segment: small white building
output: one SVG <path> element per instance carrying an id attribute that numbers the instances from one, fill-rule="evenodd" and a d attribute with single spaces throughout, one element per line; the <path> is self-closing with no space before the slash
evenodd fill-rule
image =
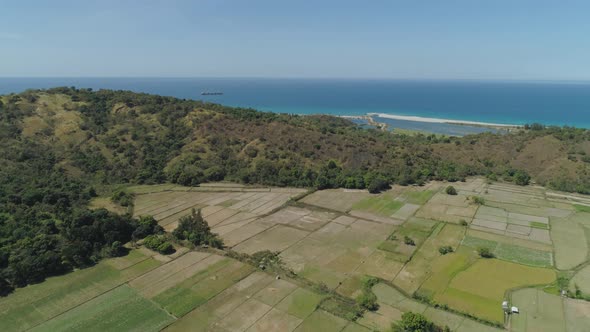
<path id="1" fill-rule="evenodd" d="M 519 313 L 519 309 L 517 307 L 513 306 L 511 308 L 511 313 L 517 313 L 517 314 Z"/>

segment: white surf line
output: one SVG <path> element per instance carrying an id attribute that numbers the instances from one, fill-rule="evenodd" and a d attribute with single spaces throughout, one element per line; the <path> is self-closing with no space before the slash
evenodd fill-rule
<path id="1" fill-rule="evenodd" d="M 391 119 L 398 120 L 412 121 L 416 122 L 439 123 L 458 124 L 465 125 L 488 126 L 501 127 L 505 127 L 509 128 L 519 126 L 514 124 L 503 124 L 491 123 L 472 121 L 461 120 L 457 120 L 438 118 L 423 117 L 415 116 L 405 116 L 392 114 L 378 113 L 367 113 L 368 116 L 374 116 Z"/>

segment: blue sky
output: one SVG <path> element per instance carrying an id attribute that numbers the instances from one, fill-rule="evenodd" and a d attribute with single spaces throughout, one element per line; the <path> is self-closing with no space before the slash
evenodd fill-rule
<path id="1" fill-rule="evenodd" d="M 468 79 L 590 80 L 590 1 L 490 0 L 325 1 L 260 1 L 256 0 L 158 1 L 107 0 L 95 1 L 53 1 L 3 0 L 0 8 L 0 76 L 57 76 L 260 77 L 307 77 Z"/>

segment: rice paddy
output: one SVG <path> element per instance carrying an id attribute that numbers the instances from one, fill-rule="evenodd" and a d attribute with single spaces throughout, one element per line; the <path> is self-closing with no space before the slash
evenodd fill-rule
<path id="1" fill-rule="evenodd" d="M 360 190 L 321 190 L 299 199 L 305 190 L 286 188 L 255 188 L 234 184 L 213 184 L 195 188 L 166 185 L 130 187 L 136 194 L 134 215 L 153 215 L 168 232 L 174 229 L 181 217 L 198 207 L 214 232 L 220 235 L 228 249 L 245 255 L 267 250 L 278 253 L 286 268 L 294 272 L 295 279 L 281 278 L 225 256 L 178 247 L 174 255 L 160 255 L 144 248 L 132 249 L 127 256 L 104 260 L 97 265 L 20 289 L 0 301 L 0 326 L 3 331 L 107 330 L 176 331 L 385 331 L 407 311 L 419 312 L 441 326 L 447 326 L 454 331 L 500 331 L 493 324 L 515 331 L 587 331 L 590 323 L 588 302 L 559 297 L 555 282 L 557 274 L 571 276 L 569 291 L 579 290 L 583 296 L 590 296 L 590 268 L 588 264 L 590 209 L 581 203 L 534 186 L 521 187 L 507 184 L 488 184 L 482 179 L 476 178 L 453 184 L 459 194 L 447 195 L 444 190 L 448 184 L 433 182 L 423 187 L 397 187 L 376 196 Z M 382 281 L 372 288 L 378 299 L 379 309 L 365 314 L 354 322 L 330 306 L 334 301 L 310 285 L 325 287 L 353 300 L 361 293 L 365 276 L 374 276 Z M 520 308 L 521 314 L 504 317 L 500 304 L 506 299 Z M 478 248 L 487 247 L 496 258 L 486 259 L 479 257 Z M 474 204 L 473 196 L 484 197 L 484 205 Z M 487 321 L 487 325 L 469 318 L 465 314 Z M 443 254 L 439 249 L 449 246 L 453 252 Z"/>

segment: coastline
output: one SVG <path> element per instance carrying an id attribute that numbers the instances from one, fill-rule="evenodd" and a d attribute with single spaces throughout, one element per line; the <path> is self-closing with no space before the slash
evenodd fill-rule
<path id="1" fill-rule="evenodd" d="M 368 113 L 365 115 L 340 115 L 337 117 L 352 119 L 362 120 L 379 130 L 384 131 L 389 131 L 390 129 L 403 130 L 408 130 L 425 133 L 432 133 L 453 136 L 461 136 L 480 133 L 489 130 L 499 133 L 508 133 L 522 130 L 522 126 L 511 124 L 506 124 L 482 122 L 465 120 L 455 120 L 449 119 L 414 116 L 407 116 L 383 113 Z M 402 123 L 414 124 L 416 125 L 401 125 Z M 475 128 L 479 128 L 482 130 L 474 131 Z M 454 128 L 447 126 L 455 126 L 455 130 Z M 397 120 L 400 125 L 395 123 Z M 466 129 L 458 129 L 462 127 Z"/>
<path id="2" fill-rule="evenodd" d="M 522 126 L 510 124 L 491 123 L 474 121 L 462 120 L 456 120 L 440 118 L 436 118 L 415 116 L 406 116 L 390 114 L 380 113 L 369 113 L 366 115 L 372 117 L 374 116 L 391 119 L 398 120 L 419 122 L 434 123 L 442 123 L 458 125 L 476 126 L 493 128 L 498 129 L 517 129 Z"/>

